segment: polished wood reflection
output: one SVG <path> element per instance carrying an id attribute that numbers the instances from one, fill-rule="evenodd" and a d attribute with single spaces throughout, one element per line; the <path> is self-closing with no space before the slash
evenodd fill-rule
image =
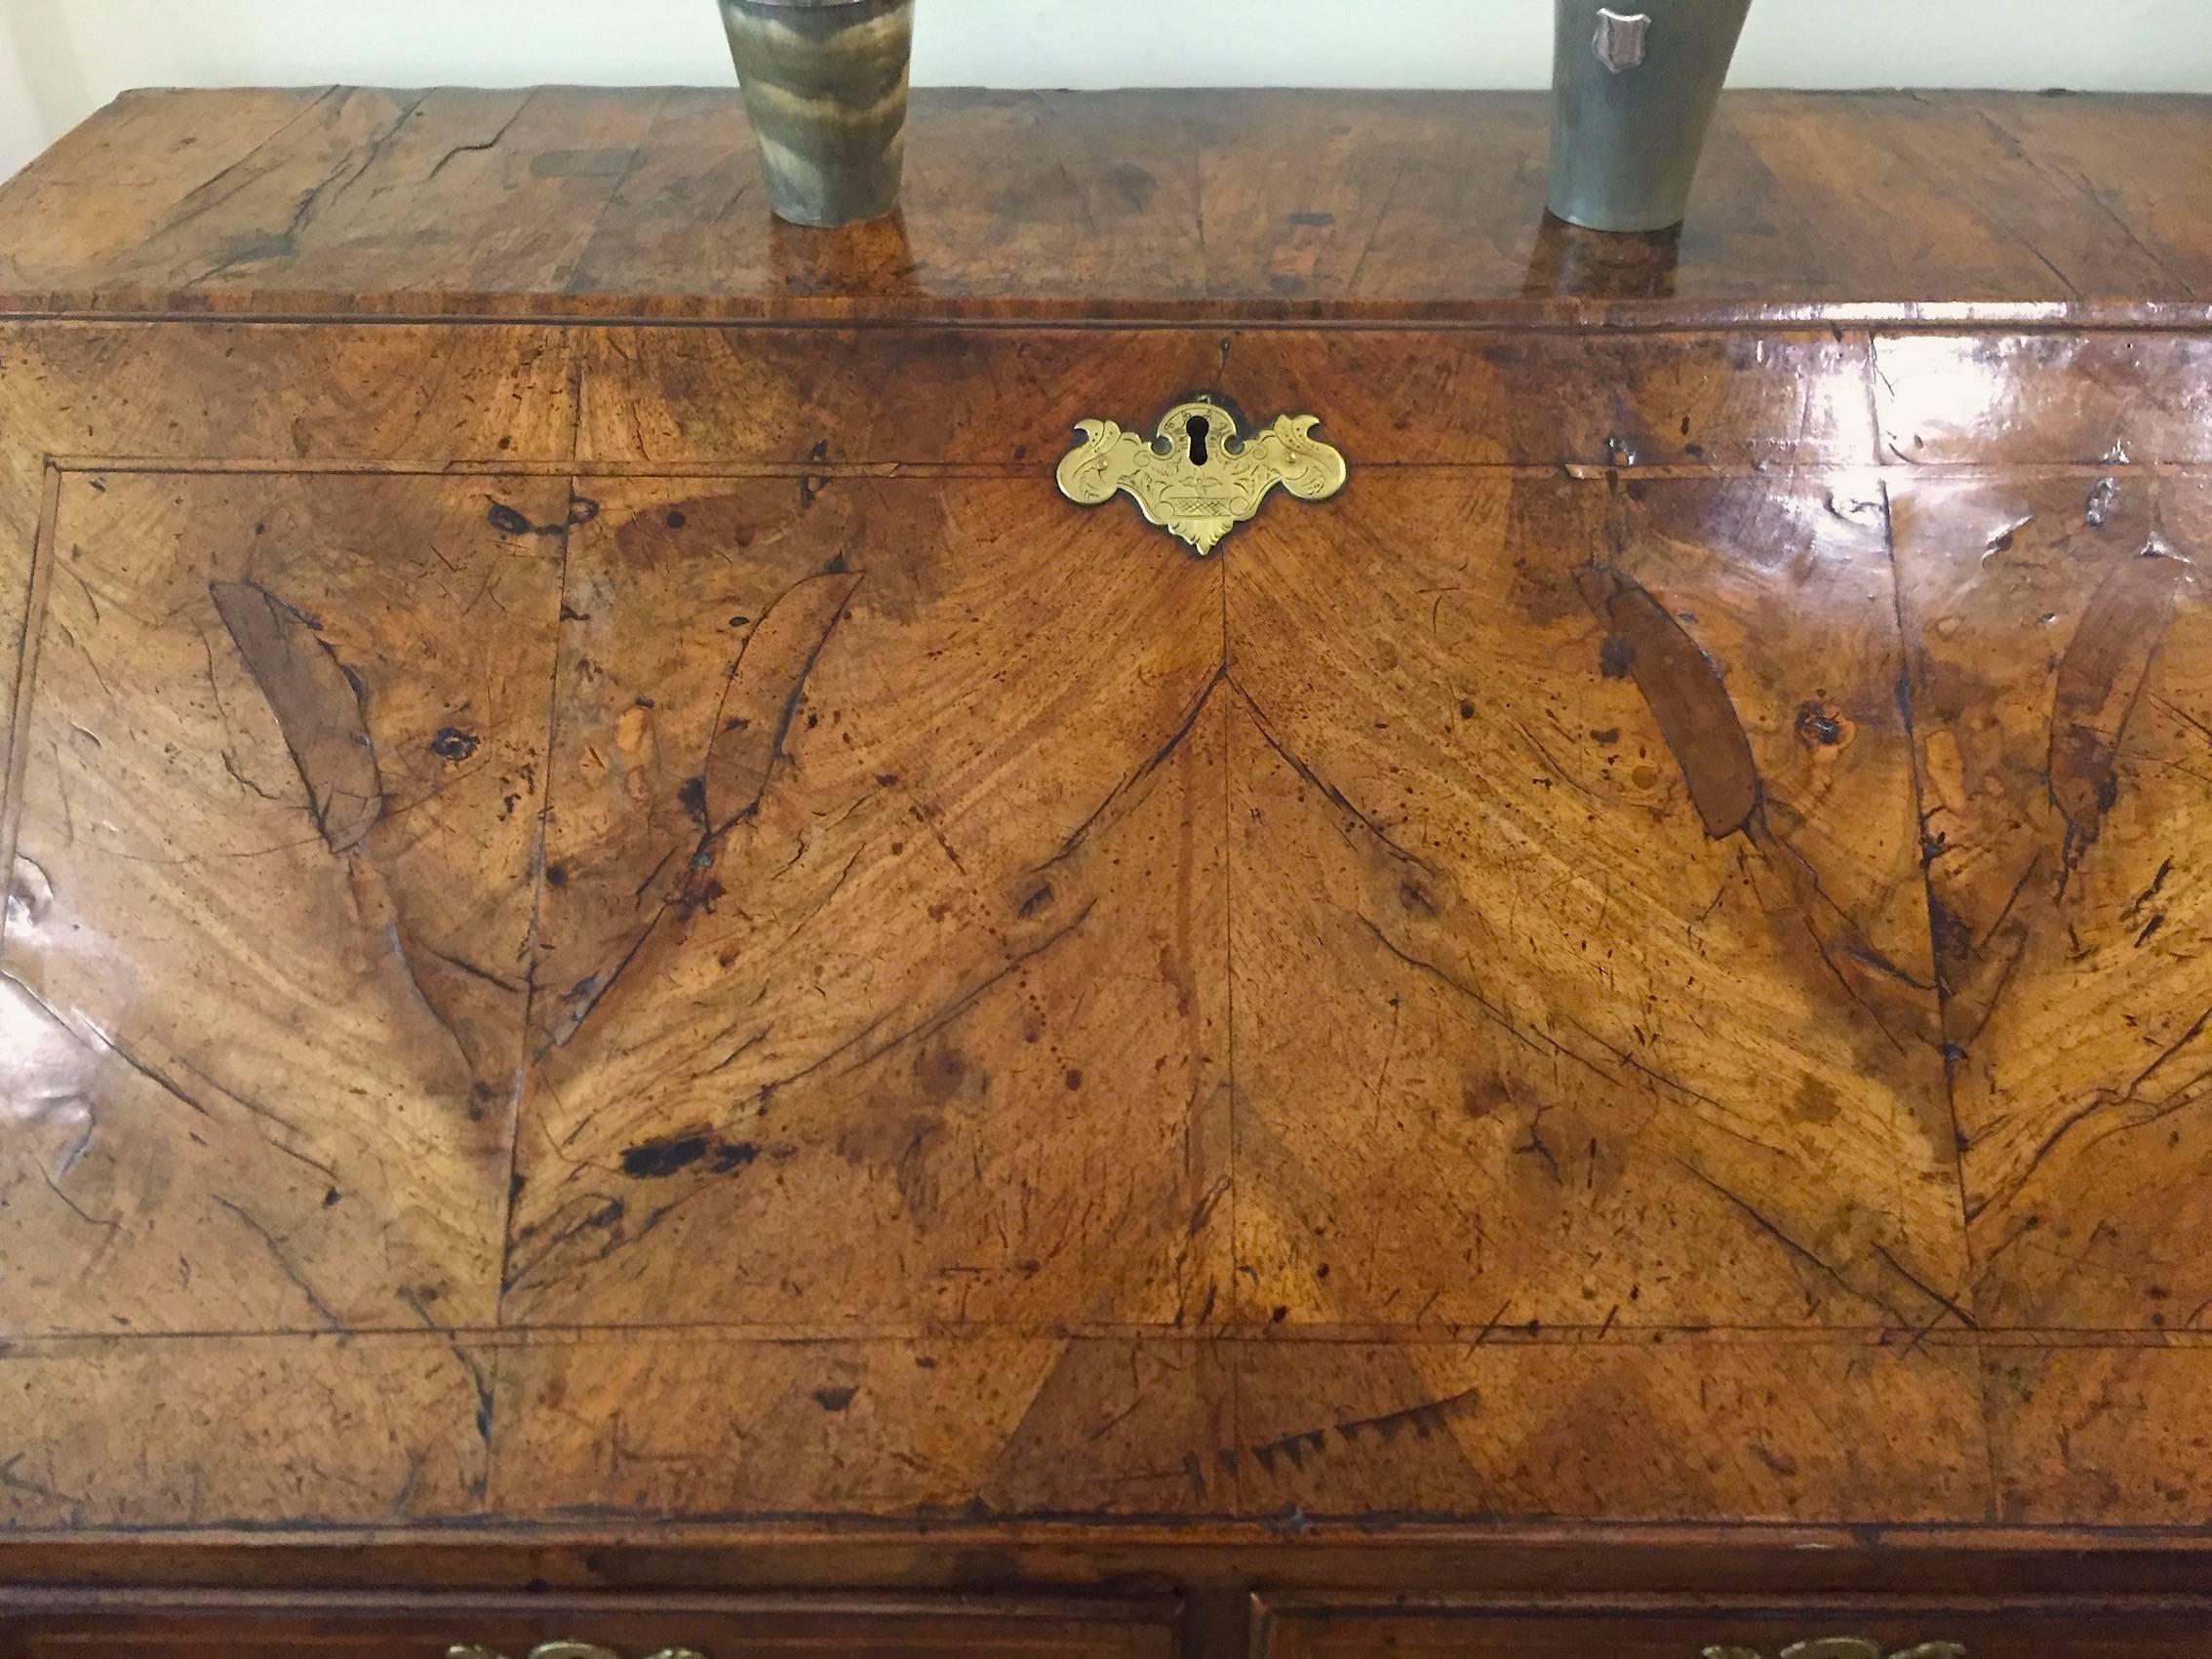
<path id="1" fill-rule="evenodd" d="M 1069 1525 L 1103 1576 L 1112 1526 L 1240 1549 L 1332 1531 L 1772 1528 L 1798 1542 L 2036 1527 L 2172 1543 L 2203 1519 L 2212 1298 L 2200 794 L 2212 770 L 2212 655 L 2203 654 L 2211 345 L 2187 320 L 2206 245 L 2154 135 L 2204 131 L 2189 100 L 1740 99 L 1709 184 L 1760 165 L 1827 206 L 1804 236 L 1718 211 L 1672 247 L 1584 249 L 1528 217 L 1510 239 L 1446 164 L 1526 148 L 1521 100 L 963 97 L 927 105 L 903 221 L 749 256 L 731 102 L 702 94 L 137 96 L 1 193 L 0 434 L 0 638 L 11 880 L 0 963 L 0 1519 L 52 1551 L 135 1534 L 610 1540 L 657 1525 L 1024 1540 Z M 1201 563 L 1118 503 L 1077 510 L 1051 485 L 1077 418 L 1140 422 L 1196 389 L 1258 415 L 1312 412 L 1353 470 L 1335 500 L 1276 499 Z M 1106 138 L 1032 203 L 927 169 L 1055 125 Z M 1180 259 L 1182 184 L 1137 172 L 1158 112 L 1219 142 L 1203 267 Z M 531 319 L 762 305 L 777 327 Z M 2092 164 L 2127 143 L 2145 159 L 2109 189 L 2045 177 L 2041 155 Z M 1851 307 L 2088 304 L 1999 325 Z M 1654 306 L 1613 330 L 1561 326 L 1582 302 Z M 253 227 L 322 176 L 287 246 Z M 1953 143 L 1972 165 L 1907 186 L 1897 170 Z M 1864 130 L 1848 178 L 1812 161 L 1840 129 Z M 1055 263 L 1079 198 L 1094 264 Z"/>
<path id="2" fill-rule="evenodd" d="M 1544 93 L 1265 91 L 1061 93 L 927 89 L 914 94 L 903 207 L 896 217 L 821 235 L 770 217 L 736 89 L 324 89 L 128 94 L 0 191 L 0 217 L 38 222 L 0 258 L 0 309 L 278 314 L 915 317 L 1448 318 L 1525 314 L 1535 298 L 1560 316 L 1807 317 L 1836 309 L 1907 316 L 1962 304 L 2087 318 L 2202 320 L 2212 293 L 2212 238 L 2202 210 L 2202 98 L 1990 93 L 1728 94 L 1716 120 L 1685 226 L 1662 239 L 1594 237 L 1544 219 L 1541 196 L 1550 112 Z"/>

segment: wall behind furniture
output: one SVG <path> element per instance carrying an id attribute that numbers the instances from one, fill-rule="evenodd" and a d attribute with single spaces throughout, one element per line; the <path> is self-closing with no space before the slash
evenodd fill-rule
<path id="1" fill-rule="evenodd" d="M 710 0 L 0 0 L 0 177 L 122 89 L 135 85 L 309 84 L 699 83 L 730 76 Z M 1088 87 L 1141 85 L 1535 86 L 1547 81 L 1551 8 L 1541 0 L 921 0 L 915 78 L 922 83 Z M 1755 0 L 1734 84 L 1816 87 L 1902 85 L 2212 91 L 2212 0 Z"/>

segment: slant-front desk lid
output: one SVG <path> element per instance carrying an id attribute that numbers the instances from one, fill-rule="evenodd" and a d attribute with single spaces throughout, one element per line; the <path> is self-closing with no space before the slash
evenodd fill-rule
<path id="1" fill-rule="evenodd" d="M 1731 97 L 1679 239 L 1603 239 L 1539 221 L 1542 101 L 1499 95 L 923 95 L 903 216 L 839 234 L 771 223 L 734 93 L 326 91 L 130 95 L 0 191 L 0 1561 L 20 1572 L 229 1574 L 424 1577 L 879 1581 L 1174 1571 L 1181 1545 L 1350 1583 L 1529 1581 L 1600 1585 L 1943 1583 L 2003 1554 L 2186 1585 L 2212 1512 L 2212 366 L 2206 102 L 2006 96 Z"/>

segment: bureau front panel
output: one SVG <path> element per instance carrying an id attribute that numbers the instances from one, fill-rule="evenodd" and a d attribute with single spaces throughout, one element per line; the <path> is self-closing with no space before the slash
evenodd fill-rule
<path id="1" fill-rule="evenodd" d="M 1955 454 L 1961 394 L 1926 352 L 1878 385 L 1876 342 L 1845 336 L 1117 330 L 515 330 L 503 402 L 469 395 L 476 355 L 401 392 L 363 365 L 434 359 L 438 331 L 206 328 L 30 336 L 6 386 L 45 421 L 7 816 L 14 879 L 1 949 L 14 1129 L 3 1152 L 0 1515 L 32 1530 L 870 1519 L 991 1527 L 1013 1518 L 1309 1523 L 1347 1518 L 2193 1525 L 2205 1509 L 2207 1204 L 2199 818 L 2212 662 L 2193 553 L 2212 535 L 2212 491 L 2190 465 L 1900 459 L 1907 425 Z M 1054 483 L 1080 419 L 1136 432 L 1199 394 L 1261 455 L 1281 415 L 1345 458 L 1232 511 L 1177 476 L 1081 506 Z M 2066 425 L 2165 419 L 2127 398 Z"/>

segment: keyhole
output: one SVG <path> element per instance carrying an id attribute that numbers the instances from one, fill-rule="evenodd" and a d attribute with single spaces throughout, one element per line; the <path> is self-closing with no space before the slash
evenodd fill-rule
<path id="1" fill-rule="evenodd" d="M 1195 415 L 1188 418 L 1187 425 L 1192 462 L 1196 465 L 1203 466 L 1207 463 L 1207 441 L 1210 428 L 1206 417 Z"/>

